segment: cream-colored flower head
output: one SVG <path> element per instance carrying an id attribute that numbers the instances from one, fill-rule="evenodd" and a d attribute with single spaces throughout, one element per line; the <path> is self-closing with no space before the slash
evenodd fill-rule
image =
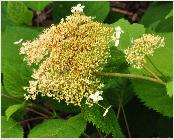
<path id="1" fill-rule="evenodd" d="M 103 67 L 107 62 L 108 57 L 110 56 L 108 44 L 112 32 L 112 28 L 104 26 L 102 23 L 94 22 L 91 17 L 86 16 L 80 12 L 73 12 L 73 14 L 61 20 L 61 22 L 57 25 L 53 25 L 49 28 L 43 31 L 35 40 L 22 43 L 22 46 L 19 53 L 25 56 L 24 60 L 26 60 L 30 66 L 32 64 L 37 64 L 38 68 L 33 70 L 32 76 L 33 80 L 29 82 L 29 86 L 24 88 L 29 93 L 25 94 L 25 99 L 35 99 L 39 93 L 43 96 L 51 97 L 59 101 L 64 100 L 67 104 L 71 103 L 75 105 L 80 105 L 81 100 L 84 98 L 89 99 L 89 96 L 97 91 L 101 91 L 103 85 L 98 77 L 93 74 L 102 71 Z"/>
<path id="2" fill-rule="evenodd" d="M 125 53 L 127 62 L 133 66 L 135 68 L 139 69 L 143 68 L 143 64 L 146 62 L 145 57 L 147 55 L 151 55 L 152 57 L 154 52 L 156 48 L 164 47 L 165 45 L 164 38 L 161 37 L 156 35 L 150 34 L 143 34 L 143 36 L 142 37 L 132 41 L 131 44 L 132 42 L 132 47 L 126 49 L 124 52 Z"/>

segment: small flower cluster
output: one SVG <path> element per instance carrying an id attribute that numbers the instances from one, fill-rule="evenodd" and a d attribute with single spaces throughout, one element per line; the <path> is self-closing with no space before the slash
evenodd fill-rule
<path id="1" fill-rule="evenodd" d="M 122 33 L 124 33 L 124 31 L 122 30 L 120 26 L 116 26 L 118 27 L 115 27 L 115 32 L 113 34 L 112 39 L 115 43 L 116 48 L 119 44 L 119 40 Z"/>
<path id="2" fill-rule="evenodd" d="M 133 66 L 135 68 L 139 69 L 143 68 L 143 64 L 146 62 L 145 57 L 147 55 L 153 56 L 154 51 L 158 48 L 166 46 L 165 45 L 164 38 L 159 36 L 156 36 L 152 34 L 143 34 L 143 36 L 142 37 L 132 41 L 131 44 L 132 42 L 132 47 L 126 49 L 124 52 L 125 53 L 127 62 Z"/>
<path id="3" fill-rule="evenodd" d="M 36 99 L 36 97 L 39 93 L 43 96 L 51 97 L 59 101 L 64 100 L 67 104 L 72 103 L 72 104 L 80 106 L 81 101 L 84 97 L 88 100 L 91 99 L 91 103 L 95 103 L 102 99 L 102 97 L 98 97 L 93 92 L 101 91 L 103 87 L 100 78 L 93 74 L 102 71 L 103 67 L 107 62 L 107 60 L 110 55 L 108 43 L 112 34 L 112 28 L 105 26 L 101 23 L 96 22 L 92 20 L 94 18 L 83 15 L 83 10 L 84 6 L 78 5 L 71 9 L 72 15 L 68 16 L 64 19 L 62 19 L 59 25 L 53 25 L 48 29 L 44 30 L 42 34 L 38 36 L 39 37 L 32 41 L 23 42 L 20 50 L 20 54 L 25 55 L 24 59 L 29 65 L 33 64 L 37 64 L 39 68 L 34 68 L 32 76 L 33 80 L 29 81 L 29 86 L 24 88 L 28 93 L 24 95 L 26 99 Z"/>

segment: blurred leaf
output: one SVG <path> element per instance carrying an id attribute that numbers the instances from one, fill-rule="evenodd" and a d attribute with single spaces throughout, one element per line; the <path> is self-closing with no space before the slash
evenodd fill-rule
<path id="1" fill-rule="evenodd" d="M 114 27 L 120 26 L 121 28 L 124 32 L 125 33 L 122 33 L 120 38 L 120 42 L 118 46 L 118 49 L 123 50 L 126 48 L 127 48 L 131 45 L 131 41 L 132 39 L 136 39 L 140 37 L 141 37 L 141 35 L 145 33 L 145 29 L 143 25 L 135 23 L 134 24 L 130 24 L 127 20 L 123 19 L 121 19 L 116 22 L 110 25 L 110 26 L 116 28 Z"/>
<path id="2" fill-rule="evenodd" d="M 1 132 L 1 137 L 4 138 L 23 138 L 23 130 L 21 126 L 13 120 L 11 119 L 8 120 L 8 122 L 5 116 L 1 116 L 1 129 L 2 127 Z"/>
<path id="3" fill-rule="evenodd" d="M 155 83 L 148 81 L 138 80 L 132 80 L 134 87 L 136 93 L 139 99 L 141 99 L 141 101 L 145 103 L 143 104 L 149 108 L 151 108 L 156 111 L 161 113 L 161 114 L 165 116 L 172 117 L 173 115 L 173 103 L 172 98 L 171 98 L 167 95 L 165 86 Z"/>
<path id="4" fill-rule="evenodd" d="M 34 10 L 38 11 L 42 11 L 50 2 L 51 1 L 24 1 L 24 4 L 28 7 Z"/>
<path id="5" fill-rule="evenodd" d="M 109 12 L 109 13 L 105 20 L 104 19 L 104 23 L 112 24 L 113 23 L 117 21 L 122 18 L 124 18 L 124 15 L 122 14 L 117 13 L 117 14 L 113 12 Z"/>
<path id="6" fill-rule="evenodd" d="M 169 83 L 168 81 L 166 86 L 167 90 L 167 94 L 170 96 L 168 97 L 171 97 L 173 96 L 173 81 L 169 81 Z"/>
<path id="7" fill-rule="evenodd" d="M 80 3 L 83 5 L 85 5 L 84 12 L 85 15 L 90 16 L 96 17 L 95 20 L 100 22 L 104 21 L 107 16 L 109 12 L 110 8 L 109 2 L 103 1 L 57 1 L 59 2 L 54 2 L 53 5 L 53 16 L 54 20 L 56 23 L 60 22 L 61 19 L 66 17 L 67 16 L 71 14 L 71 7 L 75 6 Z"/>
<path id="8" fill-rule="evenodd" d="M 164 19 L 166 15 L 170 12 L 173 6 L 172 7 L 172 2 L 154 2 L 154 3 L 149 6 L 149 7 L 145 12 L 145 13 L 142 18 L 140 22 L 142 24 L 147 28 L 149 27 L 153 29 L 152 30 L 154 30 L 161 20 L 162 19 Z M 153 24 L 153 28 L 152 28 L 151 24 Z"/>
<path id="9" fill-rule="evenodd" d="M 41 138 L 45 137 L 50 138 L 75 138 L 80 137 L 80 136 L 84 131 L 86 127 L 86 121 L 83 119 L 82 114 L 79 114 L 75 116 L 68 119 L 69 120 L 55 119 L 49 120 L 42 123 L 36 126 L 30 131 L 29 136 L 31 138 Z"/>
<path id="10" fill-rule="evenodd" d="M 28 85 L 28 82 L 31 78 L 31 68 L 24 62 L 22 58 L 19 54 L 19 48 L 21 47 L 19 43 L 19 45 L 16 45 L 12 44 L 16 41 L 17 41 L 22 38 L 25 40 L 31 39 L 35 37 L 38 33 L 38 32 L 39 31 L 28 28 L 20 27 L 10 27 L 8 26 L 5 31 L 2 35 L 2 66 L 3 78 L 4 86 L 6 90 L 11 96 L 18 97 L 23 97 L 24 93 L 23 87 Z"/>
<path id="11" fill-rule="evenodd" d="M 171 9 L 171 11 L 166 15 L 165 19 L 167 19 L 172 16 L 173 16 L 173 9 Z"/>
<path id="12" fill-rule="evenodd" d="M 9 1 L 7 5 L 7 12 L 10 19 L 14 22 L 18 24 L 22 24 L 24 23 L 28 25 L 31 25 L 32 23 L 33 12 L 32 14 L 31 10 L 30 12 L 24 3 L 19 1 Z"/>
<path id="13" fill-rule="evenodd" d="M 172 32 L 173 30 L 173 16 L 170 17 L 166 19 L 162 20 L 161 20 L 155 29 L 155 32 Z"/>
<path id="14" fill-rule="evenodd" d="M 20 109 L 23 109 L 24 107 L 24 102 L 23 104 L 19 104 L 13 105 L 8 107 L 5 113 L 6 113 L 7 121 L 8 121 L 11 116 L 17 111 Z"/>
<path id="15" fill-rule="evenodd" d="M 81 108 L 82 108 L 82 112 L 84 116 L 84 118 L 88 121 L 93 123 L 96 127 L 101 129 L 101 131 L 107 134 L 107 135 L 111 133 L 112 133 L 113 137 L 124 137 L 124 136 L 121 130 L 118 122 L 114 112 L 112 109 L 113 108 L 110 108 L 106 116 L 104 117 L 103 118 L 103 114 L 105 110 L 97 105 L 96 104 L 91 107 L 90 107 L 85 104 L 83 104 Z M 107 101 L 106 101 L 102 103 L 102 106 L 107 107 L 108 107 L 108 105 Z"/>

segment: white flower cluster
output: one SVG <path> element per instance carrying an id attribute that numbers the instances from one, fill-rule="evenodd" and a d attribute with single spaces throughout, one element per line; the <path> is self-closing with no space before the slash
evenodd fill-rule
<path id="1" fill-rule="evenodd" d="M 103 97 L 99 95 L 102 95 L 103 91 L 96 91 L 95 93 L 90 95 L 89 98 L 93 100 L 93 103 L 97 103 L 96 104 L 104 109 L 105 109 L 105 111 L 103 115 L 104 118 L 108 112 L 108 111 L 111 107 L 111 105 L 107 108 L 103 107 L 102 105 L 98 104 L 98 101 L 103 100 Z"/>
<path id="2" fill-rule="evenodd" d="M 77 5 L 71 8 L 71 12 L 74 13 L 83 13 L 83 9 L 85 6 L 80 5 L 82 4 L 77 4 Z"/>
<path id="3" fill-rule="evenodd" d="M 116 48 L 119 44 L 119 40 L 122 32 L 123 33 L 125 32 L 120 28 L 122 27 L 118 26 L 116 28 L 115 26 L 115 31 L 112 37 L 112 38 L 115 43 Z"/>

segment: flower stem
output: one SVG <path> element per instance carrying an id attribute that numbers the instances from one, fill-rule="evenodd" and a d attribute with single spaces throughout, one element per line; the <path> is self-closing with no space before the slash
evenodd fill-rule
<path id="1" fill-rule="evenodd" d="M 146 57 L 147 59 L 151 64 L 162 76 L 166 78 L 166 77 L 155 65 L 152 61 L 147 55 Z"/>
<path id="2" fill-rule="evenodd" d="M 118 120 L 121 108 L 121 103 L 120 101 L 117 113 L 117 120 Z"/>
<path id="3" fill-rule="evenodd" d="M 41 116 L 42 116 L 47 119 L 48 118 L 50 118 L 48 116 L 42 113 L 35 110 L 31 108 L 27 108 L 27 110 L 35 113 Z"/>
<path id="4" fill-rule="evenodd" d="M 123 105 L 121 104 L 123 103 L 120 103 L 123 114 L 126 126 L 128 133 L 129 138 L 131 138 L 131 134 L 128 123 L 124 109 Z"/>
<path id="5" fill-rule="evenodd" d="M 137 79 L 141 79 L 151 81 L 159 84 L 166 85 L 163 81 L 160 81 L 153 78 L 140 75 L 132 74 L 118 73 L 98 73 L 98 75 L 104 76 L 117 77 L 132 78 Z"/>
<path id="6" fill-rule="evenodd" d="M 144 70 L 145 70 L 149 73 L 156 79 L 161 82 L 163 82 L 159 77 L 148 68 L 145 66 L 143 66 Z"/>

